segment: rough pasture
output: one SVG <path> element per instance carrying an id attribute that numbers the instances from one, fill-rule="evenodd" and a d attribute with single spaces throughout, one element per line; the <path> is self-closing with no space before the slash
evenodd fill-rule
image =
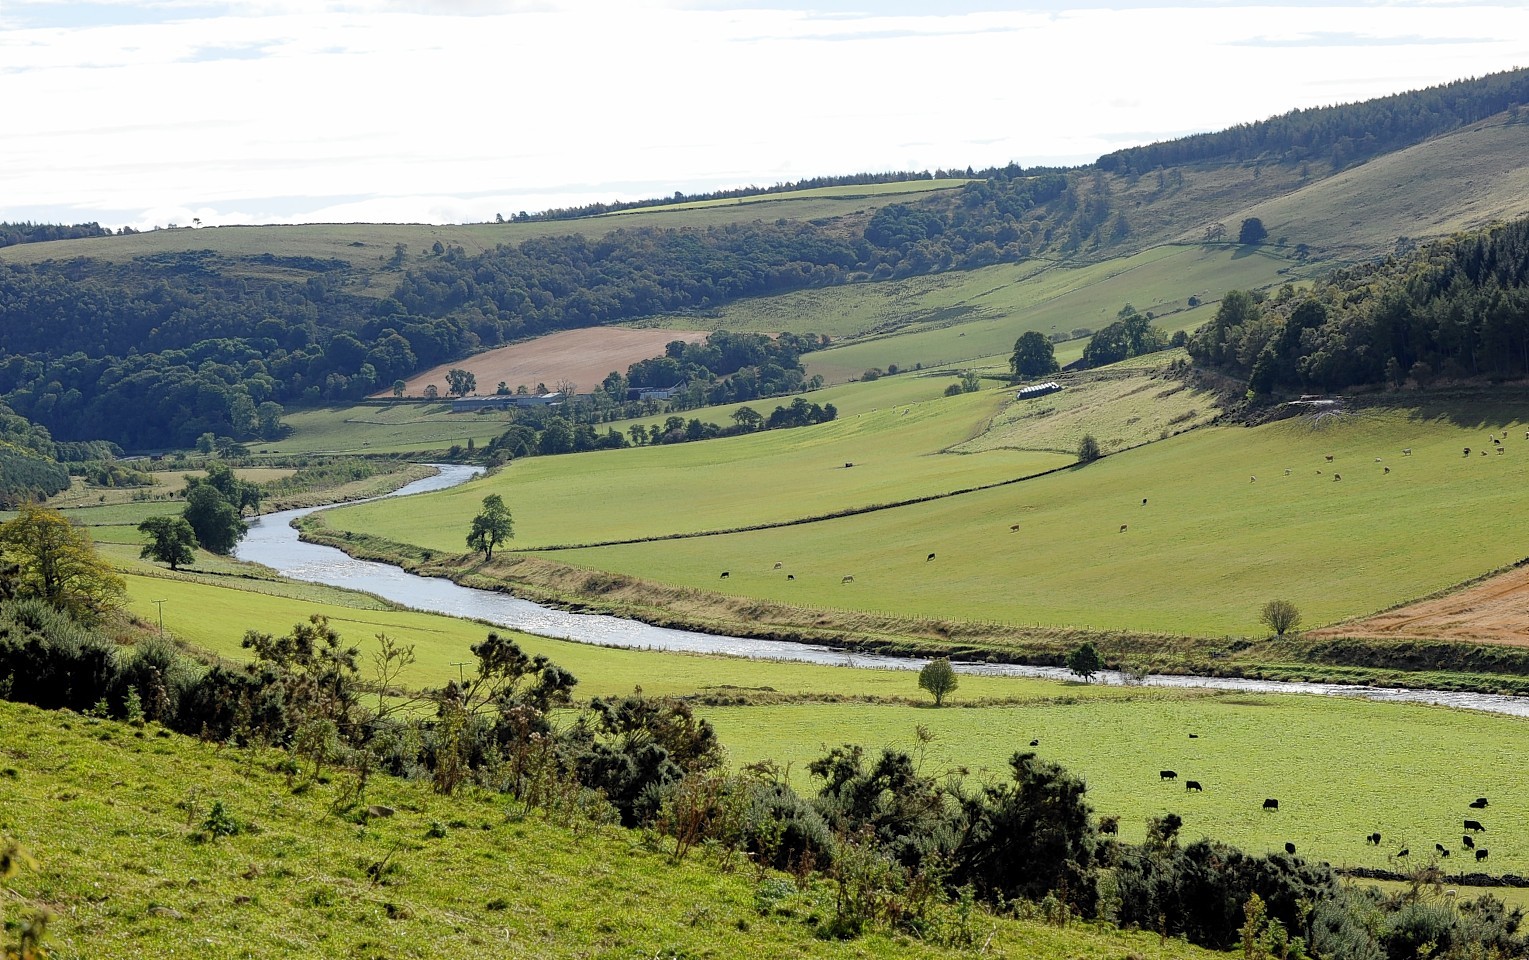
<path id="1" fill-rule="evenodd" d="M 475 375 L 478 395 L 492 395 L 502 380 L 512 390 L 523 384 L 533 392 L 539 382 L 552 387 L 559 379 L 573 382 L 583 393 L 598 385 L 612 370 L 624 374 L 632 363 L 663 355 L 665 344 L 671 341 L 701 342 L 707 335 L 705 331 L 641 329 L 606 327 L 557 332 L 523 343 L 496 348 L 415 374 L 406 380 L 405 395 L 422 396 L 427 385 L 435 384 L 441 396 L 447 395 L 446 371 L 458 367 Z M 375 397 L 393 396 L 390 384 Z"/>
<path id="2" fill-rule="evenodd" d="M 818 524 L 657 544 L 595 548 L 555 554 L 562 561 L 673 584 L 712 588 L 716 569 L 733 570 L 727 593 L 795 603 L 898 614 L 1200 634 L 1260 634 L 1256 611 L 1272 596 L 1290 597 L 1315 627 L 1435 593 L 1522 558 L 1529 519 L 1516 505 L 1529 473 L 1529 443 L 1514 455 L 1464 460 L 1458 454 L 1461 442 L 1517 420 L 1509 408 L 1465 406 L 1446 413 L 1376 409 L 1316 425 L 1302 418 L 1255 428 L 1208 428 L 1070 470 L 1003 488 Z M 750 557 L 781 559 L 797 578 L 790 583 L 748 563 Z M 930 576 L 923 563 L 930 550 L 941 556 L 940 577 Z M 837 588 L 845 569 L 858 576 L 853 596 Z M 1333 484 L 1328 452 L 1347 476 Z"/>
<path id="3" fill-rule="evenodd" d="M 1471 643 L 1498 643 L 1520 646 L 1529 645 L 1529 568 L 1521 566 L 1458 591 L 1311 632 L 1313 638 L 1339 637 L 1387 639 L 1443 639 Z M 1529 454 L 1529 444 L 1525 444 L 1524 454 Z"/>
<path id="4" fill-rule="evenodd" d="M 1445 869 L 1476 869 L 1460 842 L 1462 818 L 1473 815 L 1488 827 L 1478 846 L 1491 846 L 1491 859 L 1481 866 L 1493 873 L 1529 872 L 1529 801 L 1517 761 L 1529 744 L 1529 721 L 1465 711 L 1371 703 L 1342 698 L 1206 695 L 1189 698 L 1059 700 L 1020 706 L 933 710 L 890 705 L 784 704 L 768 708 L 735 707 L 707 709 L 737 766 L 767 757 L 794 770 L 799 788 L 811 787 L 805 764 L 828 746 L 855 741 L 877 752 L 885 744 L 913 752 L 915 725 L 922 725 L 936 736 L 923 755 L 925 771 L 968 767 L 972 782 L 1000 775 L 1010 754 L 1039 738 L 1038 753 L 1083 775 L 1097 814 L 1120 816 L 1120 839 L 1139 843 L 1148 817 L 1174 812 L 1185 818 L 1182 838 L 1218 837 L 1257 853 L 1277 851 L 1293 841 L 1302 855 L 1341 866 L 1397 867 L 1388 857 L 1408 845 L 1416 862 L 1438 842 L 1455 852 Z M 1467 806 L 1480 793 L 1492 797 L 1492 806 L 1478 814 Z M 1263 812 L 1265 798 L 1279 798 L 1278 814 Z M 1184 779 L 1199 781 L 1203 791 L 1185 791 Z M 1378 847 L 1366 841 L 1377 830 L 1385 839 Z M 1176 771 L 1177 781 L 1162 777 L 1164 770 Z"/>

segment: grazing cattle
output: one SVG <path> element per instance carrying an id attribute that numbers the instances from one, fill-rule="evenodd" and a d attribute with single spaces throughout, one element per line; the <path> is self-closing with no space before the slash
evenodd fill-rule
<path id="1" fill-rule="evenodd" d="M 1285 468 L 1284 473 L 1285 476 L 1290 476 L 1292 472 L 1290 468 Z"/>
<path id="2" fill-rule="evenodd" d="M 1186 792 L 1192 791 L 1199 792 L 1203 792 L 1203 788 L 1199 782 L 1194 780 L 1186 780 L 1185 787 Z"/>
<path id="3" fill-rule="evenodd" d="M 1148 502 L 1148 498 L 1143 498 L 1142 501 L 1142 506 L 1146 506 Z"/>
<path id="4" fill-rule="evenodd" d="M 1477 862 L 1479 862 L 1487 859 L 1489 855 L 1489 851 L 1484 848 L 1475 850 L 1475 858 Z"/>
<path id="5" fill-rule="evenodd" d="M 929 553 L 926 558 L 926 562 L 934 560 L 936 557 L 936 553 Z"/>
<path id="6" fill-rule="evenodd" d="M 1488 805 L 1488 800 L 1484 797 L 1478 797 L 1468 805 L 1473 809 L 1485 809 Z"/>
<path id="7" fill-rule="evenodd" d="M 1286 842 L 1284 845 L 1285 852 L 1289 855 L 1294 855 L 1296 852 L 1296 848 L 1294 844 L 1290 842 Z"/>
<path id="8" fill-rule="evenodd" d="M 1334 455 L 1325 455 L 1325 461 L 1330 463 L 1334 462 Z"/>
<path id="9" fill-rule="evenodd" d="M 1499 446 L 1496 449 L 1498 454 L 1500 455 L 1505 453 L 1505 448 Z"/>
<path id="10" fill-rule="evenodd" d="M 1479 832 L 1485 832 L 1485 827 L 1479 822 L 1475 820 L 1467 819 L 1463 821 L 1463 829 Z"/>
<path id="11" fill-rule="evenodd" d="M 1404 448 L 1401 453 L 1405 456 L 1411 456 L 1412 452 L 1411 448 Z"/>
<path id="12" fill-rule="evenodd" d="M 854 582 L 854 575 L 845 575 L 841 580 L 841 584 L 845 584 Z"/>
<path id="13" fill-rule="evenodd" d="M 778 570 L 782 568 L 783 564 L 781 562 L 777 562 L 773 564 L 773 569 Z"/>
<path id="14" fill-rule="evenodd" d="M 1101 817 L 1098 822 L 1098 832 L 1102 835 L 1118 835 L 1118 829 L 1119 817 L 1115 815 Z"/>
<path id="15" fill-rule="evenodd" d="M 1382 838 L 1381 833 L 1377 831 L 1370 834 L 1366 837 L 1366 841 L 1371 844 L 1378 846 L 1380 843 Z"/>
<path id="16" fill-rule="evenodd" d="M 1252 475 L 1254 476 L 1250 476 L 1250 482 L 1256 482 L 1256 475 Z"/>
<path id="17" fill-rule="evenodd" d="M 1262 810 L 1269 811 L 1278 811 L 1279 807 L 1279 803 L 1277 799 L 1271 798 L 1266 798 L 1263 803 Z"/>
<path id="18" fill-rule="evenodd" d="M 730 575 L 728 571 L 723 571 L 720 575 L 719 579 L 727 579 Z"/>
<path id="19" fill-rule="evenodd" d="M 795 577 L 794 578 L 794 574 L 788 574 L 786 578 L 789 581 L 794 581 Z"/>
<path id="20" fill-rule="evenodd" d="M 1009 528 L 1011 532 L 1017 532 L 1020 528 L 1020 524 L 1016 523 L 1017 524 L 1012 524 Z"/>
<path id="21" fill-rule="evenodd" d="M 851 468 L 854 466 L 854 462 L 847 462 L 844 464 L 845 468 Z"/>
<path id="22" fill-rule="evenodd" d="M 1119 529 L 1119 533 L 1123 533 L 1127 532 L 1128 526 L 1127 524 L 1122 524 Z"/>
<path id="23" fill-rule="evenodd" d="M 1333 476 L 1334 482 L 1341 481 L 1341 475 L 1336 473 Z"/>
<path id="24" fill-rule="evenodd" d="M 1198 739 L 1198 734 L 1194 733 L 1191 733 L 1187 735 L 1189 739 Z"/>
<path id="25" fill-rule="evenodd" d="M 1474 841 L 1472 837 L 1468 835 L 1462 835 L 1462 843 L 1463 847 L 1470 849 L 1474 848 Z"/>
<path id="26" fill-rule="evenodd" d="M 1487 456 L 1487 451 L 1483 449 L 1483 450 L 1480 451 L 1480 455 L 1484 457 Z"/>
<path id="27" fill-rule="evenodd" d="M 1035 747 L 1039 745 L 1039 739 L 1033 739 L 1029 742 L 1029 746 Z"/>
<path id="28" fill-rule="evenodd" d="M 1436 843 L 1435 846 L 1438 853 L 1442 856 L 1448 856 L 1448 851 L 1442 844 Z"/>
<path id="29" fill-rule="evenodd" d="M 1501 440 L 1493 437 L 1492 442 L 1493 444 L 1499 446 L 1501 445 Z"/>
<path id="30" fill-rule="evenodd" d="M 1465 457 L 1469 457 L 1472 449 L 1466 446 L 1463 450 L 1463 454 Z"/>
<path id="31" fill-rule="evenodd" d="M 1172 770 L 1160 770 L 1160 780 L 1173 780 L 1177 778 L 1177 773 Z"/>
<path id="32" fill-rule="evenodd" d="M 1388 466 L 1383 468 L 1383 474 L 1387 476 L 1390 472 L 1390 470 Z"/>

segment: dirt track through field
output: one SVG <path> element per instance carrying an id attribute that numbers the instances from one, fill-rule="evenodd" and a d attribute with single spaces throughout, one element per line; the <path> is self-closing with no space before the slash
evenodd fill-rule
<path id="1" fill-rule="evenodd" d="M 705 339 L 707 332 L 661 329 L 591 328 L 553 333 L 532 341 L 498 348 L 455 362 L 443 364 L 407 379 L 404 393 L 408 396 L 421 396 L 428 384 L 435 384 L 443 398 L 447 393 L 446 372 L 458 367 L 474 374 L 478 395 L 492 395 L 502 380 L 512 391 L 521 384 L 534 392 L 538 382 L 551 388 L 560 379 L 572 381 L 581 393 L 589 393 L 613 370 L 625 374 L 630 363 L 663 355 L 665 344 L 678 339 L 691 344 Z M 392 396 L 391 385 L 374 396 Z"/>
<path id="2" fill-rule="evenodd" d="M 1446 596 L 1409 605 L 1346 624 L 1308 632 L 1307 637 L 1343 637 L 1389 639 L 1430 639 L 1529 646 L 1529 564 Z"/>

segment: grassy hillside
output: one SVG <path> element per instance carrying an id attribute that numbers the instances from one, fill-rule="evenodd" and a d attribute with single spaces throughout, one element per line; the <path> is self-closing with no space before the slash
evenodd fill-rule
<path id="1" fill-rule="evenodd" d="M 380 958 L 464 955 L 495 957 L 926 957 L 965 955 L 902 937 L 869 936 L 849 943 L 820 940 L 813 932 L 832 905 L 829 890 L 780 887 L 779 896 L 760 900 L 761 881 L 751 869 L 724 871 L 699 856 L 679 864 L 635 833 L 515 815 L 496 795 L 469 793 L 443 799 L 421 784 L 374 777 L 359 800 L 349 775 L 315 783 L 276 772 L 283 755 L 230 749 L 115 723 L 0 703 L 0 835 L 18 839 L 40 866 L 13 879 L 5 915 L 36 904 L 54 911 L 48 943 L 58 958 L 363 956 Z M 1003 955 L 1026 958 L 1211 956 L 1177 942 L 1077 925 L 1066 928 L 982 917 L 980 936 Z M 215 803 L 236 834 L 207 837 Z M 367 804 L 386 804 L 395 816 L 367 817 Z"/>
<path id="2" fill-rule="evenodd" d="M 793 604 L 927 617 L 1117 628 L 1209 635 L 1258 633 L 1257 611 L 1271 596 L 1292 598 L 1315 626 L 1434 592 L 1522 558 L 1529 525 L 1511 506 L 1529 473 L 1529 446 L 1512 446 L 1506 456 L 1461 458 L 1462 446 L 1481 446 L 1487 432 L 1521 434 L 1525 427 L 1517 405 L 1486 402 L 1446 408 L 1372 409 L 1318 425 L 1299 418 L 1258 428 L 1213 427 L 1102 460 L 1088 467 L 990 491 L 809 525 L 663 543 L 594 548 L 554 554 L 565 562 L 666 583 Z M 530 522 L 540 505 L 508 485 L 503 492 Z M 333 520 L 357 529 L 381 529 L 381 516 L 349 517 L 342 511 Z M 622 511 L 620 491 L 609 491 L 595 512 Z M 436 521 L 462 527 L 471 514 L 459 509 L 457 519 Z M 719 569 L 732 573 L 725 585 L 716 582 Z"/>

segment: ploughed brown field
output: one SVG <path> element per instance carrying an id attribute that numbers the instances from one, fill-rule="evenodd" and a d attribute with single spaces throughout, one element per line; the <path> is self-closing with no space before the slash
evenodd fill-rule
<path id="1" fill-rule="evenodd" d="M 586 394 L 614 370 L 624 374 L 631 363 L 662 355 L 666 344 L 677 339 L 694 343 L 704 340 L 708 332 L 664 329 L 634 329 L 605 327 L 558 332 L 530 341 L 498 348 L 424 371 L 406 380 L 405 396 L 422 396 L 427 385 L 435 383 L 442 398 L 448 394 L 446 372 L 457 367 L 475 375 L 478 395 L 492 395 L 503 380 L 513 392 L 520 384 L 534 392 L 539 382 L 553 389 L 556 382 L 565 379 L 577 385 L 578 391 Z M 373 396 L 392 396 L 391 385 Z"/>
<path id="2" fill-rule="evenodd" d="M 1406 638 L 1506 644 L 1518 646 L 1529 645 L 1529 564 L 1448 595 L 1412 604 L 1344 624 L 1307 632 L 1308 637 L 1337 637 L 1402 639 Z"/>

